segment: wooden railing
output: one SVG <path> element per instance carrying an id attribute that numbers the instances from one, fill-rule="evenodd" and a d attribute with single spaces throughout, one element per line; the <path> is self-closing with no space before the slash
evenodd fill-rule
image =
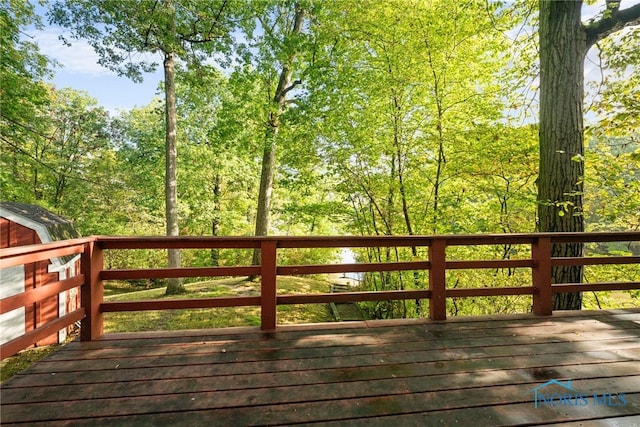
<path id="1" fill-rule="evenodd" d="M 553 244 L 574 243 L 631 242 L 640 241 L 640 232 L 612 232 L 608 233 L 549 233 L 478 235 L 335 237 L 95 237 L 48 244 L 0 250 L 0 268 L 29 263 L 57 256 L 82 253 L 82 275 L 0 300 L 0 315 L 81 284 L 82 308 L 3 345 L 0 349 L 3 358 L 31 345 L 43 337 L 81 319 L 81 340 L 93 340 L 103 335 L 103 314 L 110 312 L 252 306 L 261 307 L 261 330 L 272 331 L 277 327 L 276 310 L 278 305 L 416 299 L 429 299 L 429 317 L 434 320 L 446 320 L 446 298 L 517 295 L 532 295 L 532 312 L 538 315 L 552 315 L 552 294 L 566 292 L 640 289 L 639 277 L 629 282 L 552 284 L 552 267 L 572 265 L 640 264 L 640 256 L 608 256 L 564 258 L 551 258 L 551 249 Z M 261 296 L 244 296 L 191 299 L 166 299 L 154 301 L 132 301 L 104 302 L 102 281 L 190 277 L 216 277 L 220 276 L 261 276 Z M 336 273 L 357 273 L 407 270 L 427 270 L 429 279 L 427 289 L 287 295 L 277 295 L 276 276 Z M 159 268 L 149 269 L 104 269 L 103 252 L 117 249 L 261 249 L 261 266 Z M 390 248 L 395 247 L 428 247 L 428 259 L 415 261 L 313 265 L 277 265 L 277 250 L 295 248 Z M 462 269 L 497 269 L 502 268 L 531 268 L 531 286 L 463 288 L 446 288 L 446 271 Z M 470 260 L 448 260 L 446 254 L 448 246 L 530 245 L 532 258 L 522 259 Z"/>
<path id="2" fill-rule="evenodd" d="M 33 245 L 10 248 L 0 250 L 0 286 L 6 285 L 3 278 L 2 269 L 33 263 L 67 255 L 82 254 L 83 259 L 88 259 L 86 249 L 95 242 L 95 238 L 83 238 L 38 245 Z M 0 300 L 0 314 L 3 315 L 19 308 L 29 306 L 68 290 L 81 286 L 83 293 L 90 293 L 89 284 L 83 271 L 79 275 L 60 281 L 51 282 L 37 288 L 25 288 L 24 292 L 9 296 Z M 85 318 L 86 312 L 83 304 L 78 309 L 58 318 L 52 320 L 0 346 L 0 359 L 2 360 L 75 323 Z"/>

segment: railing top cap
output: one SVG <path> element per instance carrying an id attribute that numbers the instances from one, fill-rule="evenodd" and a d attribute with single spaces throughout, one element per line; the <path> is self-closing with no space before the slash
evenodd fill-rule
<path id="1" fill-rule="evenodd" d="M 631 238 L 629 239 L 640 238 L 640 231 L 605 231 L 601 232 L 545 232 L 523 233 L 491 233 L 457 234 L 411 235 L 379 235 L 375 236 L 337 235 L 296 236 L 284 235 L 256 236 L 140 236 L 114 236 L 98 235 L 87 238 L 102 241 L 125 240 L 142 240 L 146 241 L 155 240 L 161 241 L 172 240 L 240 240 L 251 241 L 274 240 L 346 240 L 361 239 L 374 240 L 397 239 L 453 239 L 462 238 L 485 239 L 498 239 L 527 237 L 528 238 L 551 237 L 588 237 Z"/>
<path id="2" fill-rule="evenodd" d="M 451 246 L 467 245 L 516 244 L 531 244 L 542 238 L 549 239 L 550 243 L 640 241 L 640 231 L 619 231 L 612 232 L 534 233 L 492 234 L 412 235 L 358 236 L 231 236 L 227 237 L 199 236 L 93 236 L 44 244 L 0 249 L 0 259 L 52 249 L 81 245 L 94 242 L 107 249 L 120 249 L 206 248 L 259 248 L 261 242 L 271 242 L 276 241 L 281 248 L 330 247 L 338 248 L 342 247 L 409 246 L 430 246 L 433 241 L 440 240 Z"/>

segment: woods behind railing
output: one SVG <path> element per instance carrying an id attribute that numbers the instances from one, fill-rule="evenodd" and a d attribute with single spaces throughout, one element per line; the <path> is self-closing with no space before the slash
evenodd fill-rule
<path id="1" fill-rule="evenodd" d="M 607 233 L 546 233 L 524 234 L 357 237 L 349 236 L 321 237 L 93 237 L 0 250 L 0 269 L 72 254 L 82 254 L 81 274 L 72 278 L 47 284 L 0 300 L 0 315 L 79 286 L 81 290 L 81 304 L 80 308 L 2 345 L 0 351 L 3 359 L 76 322 L 81 320 L 81 340 L 90 341 L 103 335 L 103 313 L 129 311 L 255 306 L 261 306 L 261 329 L 265 331 L 276 330 L 276 305 L 416 299 L 429 299 L 429 317 L 433 320 L 446 320 L 446 298 L 517 295 L 532 295 L 532 312 L 538 315 L 551 315 L 553 293 L 640 289 L 639 277 L 633 282 L 552 284 L 552 266 L 640 264 L 640 256 L 606 256 L 565 258 L 551 257 L 552 245 L 568 243 L 640 242 L 640 232 L 611 232 Z M 103 281 L 190 277 L 216 277 L 221 276 L 261 276 L 261 296 L 243 296 L 194 299 L 166 299 L 154 301 L 103 302 Z M 333 273 L 357 273 L 406 270 L 429 270 L 428 289 L 288 295 L 277 295 L 276 276 Z M 103 251 L 117 249 L 261 249 L 261 266 L 234 266 L 104 270 Z M 377 248 L 382 247 L 428 247 L 428 259 L 423 261 L 281 266 L 277 265 L 277 250 L 288 248 Z M 446 288 L 446 271 L 460 269 L 497 269 L 502 268 L 531 268 L 532 286 L 464 288 Z M 446 260 L 446 248 L 450 246 L 475 246 L 480 245 L 531 245 L 531 259 L 470 260 Z"/>

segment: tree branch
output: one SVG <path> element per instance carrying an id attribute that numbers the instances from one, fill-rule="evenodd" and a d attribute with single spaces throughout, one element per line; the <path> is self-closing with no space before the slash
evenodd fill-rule
<path id="1" fill-rule="evenodd" d="M 218 24 L 220 22 L 220 18 L 224 10 L 227 5 L 227 0 L 224 0 L 222 4 L 212 24 L 208 34 L 210 35 L 213 33 L 214 29 Z"/>
<path id="2" fill-rule="evenodd" d="M 143 48 L 144 49 L 148 48 L 150 45 L 150 41 L 149 41 L 153 24 L 154 26 L 153 21 L 149 23 L 149 25 L 146 30 L 144 39 Z M 151 12 L 151 16 L 154 13 L 158 4 L 158 0 L 156 0 L 153 5 Z"/>
<path id="3" fill-rule="evenodd" d="M 224 36 L 222 35 L 221 35 L 214 37 L 210 35 L 209 37 L 205 38 L 199 38 L 195 35 L 191 34 L 193 35 L 178 35 L 181 41 L 183 41 L 190 44 L 200 44 L 207 43 L 211 42 L 217 38 L 220 38 Z"/>
<path id="4" fill-rule="evenodd" d="M 301 84 L 302 82 L 298 80 L 292 83 L 290 81 L 292 73 L 291 69 L 289 67 L 293 64 L 297 51 L 290 56 L 285 64 L 283 64 L 277 88 L 274 97 L 274 102 L 281 105 L 285 101 L 287 93 L 294 88 L 297 84 Z M 300 34 L 302 28 L 305 12 L 297 3 L 294 17 L 293 28 L 287 37 Z"/>
<path id="5" fill-rule="evenodd" d="M 282 91 L 282 96 L 284 97 L 286 94 L 287 93 L 293 89 L 298 85 L 302 84 L 302 80 L 298 79 L 299 80 L 296 80 L 290 85 L 284 89 Z"/>
<path id="6" fill-rule="evenodd" d="M 598 20 L 585 25 L 585 29 L 587 37 L 587 47 L 589 47 L 606 37 L 628 26 L 640 25 L 640 3 L 626 9 L 619 10 L 620 1 L 607 0 L 607 9 L 602 18 Z"/>
<path id="7" fill-rule="evenodd" d="M 179 33 L 178 36 L 181 41 L 191 44 L 199 44 L 211 42 L 218 38 L 222 38 L 224 34 L 215 34 L 215 30 L 220 24 L 220 18 L 227 4 L 227 0 L 224 0 L 223 4 L 217 12 L 215 18 L 212 20 L 211 25 L 207 32 L 200 32 L 197 27 L 199 22 L 201 22 L 201 18 L 198 16 L 196 20 L 191 25 L 192 32 L 189 34 L 183 34 Z"/>

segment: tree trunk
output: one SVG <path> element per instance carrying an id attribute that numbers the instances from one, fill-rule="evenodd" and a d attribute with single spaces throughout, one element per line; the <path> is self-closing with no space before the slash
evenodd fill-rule
<path id="1" fill-rule="evenodd" d="M 559 1 L 539 0 L 540 18 L 539 30 L 540 44 L 540 174 L 538 184 L 538 231 L 563 232 L 574 232 L 585 231 L 582 206 L 584 165 L 583 116 L 584 86 L 584 59 L 589 48 L 600 40 L 631 25 L 640 25 L 640 4 L 621 10 L 619 1 L 606 1 L 606 10 L 599 19 L 591 20 L 586 26 L 581 23 L 581 13 L 582 1 Z M 574 283 L 582 281 L 582 267 L 555 267 L 553 271 L 553 283 Z M 581 309 L 581 293 L 554 295 L 554 309 Z M 582 256 L 583 244 L 553 245 L 552 256 L 571 257 Z"/>
<path id="2" fill-rule="evenodd" d="M 414 234 L 409 212 L 404 183 L 402 162 L 399 162 L 398 172 L 399 188 L 401 197 L 403 214 L 408 235 L 412 235 Z M 422 287 L 420 283 L 419 272 L 414 269 L 413 274 L 414 287 L 417 289 L 421 289 Z M 420 318 L 422 311 L 420 299 L 416 299 L 415 302 L 416 306 L 415 311 L 416 316 Z M 418 252 L 416 246 L 411 246 L 411 252 L 414 260 L 416 260 L 418 256 Z M 400 156 L 399 151 L 397 156 Z"/>
<path id="3" fill-rule="evenodd" d="M 267 236 L 270 223 L 270 212 L 275 166 L 276 137 L 278 128 L 276 126 L 266 131 L 272 135 L 267 135 L 267 140 L 264 148 L 263 155 L 261 176 L 258 202 L 256 218 L 255 236 Z M 260 255 L 260 250 L 256 249 L 253 254 L 253 265 L 259 265 L 261 260 Z"/>
<path id="4" fill-rule="evenodd" d="M 35 200 L 41 200 L 43 197 L 43 192 L 38 188 L 40 187 L 38 179 L 38 168 L 34 168 L 33 171 L 33 193 Z"/>
<path id="5" fill-rule="evenodd" d="M 443 121 L 444 111 L 442 105 L 442 100 L 440 97 L 440 92 L 438 83 L 438 79 L 434 70 L 435 85 L 434 90 L 437 108 L 437 130 L 438 134 L 437 139 L 438 148 L 436 173 L 433 186 L 433 234 L 438 234 L 440 190 L 442 183 L 442 177 L 443 171 L 446 161 L 444 150 L 444 144 Z"/>
<path id="6" fill-rule="evenodd" d="M 269 115 L 265 137 L 259 194 L 256 217 L 255 236 L 267 236 L 270 223 L 270 215 L 274 176 L 276 164 L 276 140 L 280 123 L 280 116 L 285 107 L 288 93 L 299 81 L 292 84 L 291 80 L 293 72 L 292 65 L 295 59 L 296 53 L 295 51 L 282 66 L 277 88 L 273 100 L 273 109 Z M 304 10 L 296 3 L 295 14 L 291 34 L 295 35 L 301 33 L 304 16 Z M 253 254 L 253 265 L 260 265 L 260 252 L 257 248 Z"/>
<path id="7" fill-rule="evenodd" d="M 220 223 L 221 199 L 221 178 L 219 173 L 216 173 L 214 178 L 213 197 L 214 206 L 213 210 L 212 227 L 212 236 L 218 236 L 219 234 Z M 211 262 L 213 266 L 219 266 L 220 258 L 220 253 L 219 249 L 215 248 L 211 250 Z"/>
<path id="8" fill-rule="evenodd" d="M 540 154 L 538 189 L 538 229 L 542 232 L 584 232 L 583 202 L 584 146 L 583 136 L 584 60 L 587 50 L 586 33 L 581 23 L 581 2 L 540 0 L 540 26 L 539 30 L 540 44 L 540 127 L 539 132 Z M 554 283 L 580 283 L 582 279 L 582 267 L 578 266 L 554 267 L 552 275 Z M 580 309 L 582 298 L 580 293 L 554 295 L 554 309 Z M 555 244 L 552 248 L 552 257 L 580 257 L 583 252 L 583 244 Z"/>
<path id="9" fill-rule="evenodd" d="M 177 201 L 177 121 L 175 87 L 175 73 L 174 52 L 166 52 L 164 58 L 165 98 L 165 114 L 166 130 L 165 139 L 166 156 L 165 189 L 166 226 L 167 236 L 179 236 Z M 181 279 L 177 278 L 168 279 L 168 285 L 166 291 L 167 295 L 186 292 Z M 180 251 L 177 249 L 168 249 L 168 268 L 179 268 L 181 264 L 180 257 Z"/>

